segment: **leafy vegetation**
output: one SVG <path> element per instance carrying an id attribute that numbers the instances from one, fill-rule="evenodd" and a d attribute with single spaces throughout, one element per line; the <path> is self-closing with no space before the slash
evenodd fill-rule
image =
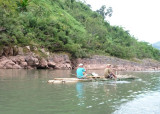
<path id="1" fill-rule="evenodd" d="M 104 20 L 106 16 L 107 16 L 111 17 L 113 12 L 112 7 L 109 7 L 107 10 L 105 5 L 102 5 L 100 9 L 95 12 L 99 13 L 103 18 Z M 105 10 L 106 10 L 106 11 L 105 12 Z"/>
<path id="2" fill-rule="evenodd" d="M 26 45 L 41 47 L 45 48 L 52 52 L 66 52 L 70 53 L 74 57 L 88 57 L 94 54 L 100 54 L 113 56 L 126 59 L 139 58 L 150 58 L 158 60 L 160 55 L 160 51 L 154 48 L 146 42 L 138 42 L 137 40 L 121 27 L 117 26 L 111 26 L 108 22 L 104 21 L 105 15 L 112 16 L 112 8 L 105 10 L 105 6 L 95 12 L 91 10 L 89 6 L 75 0 L 13 0 L 0 0 L 0 46 L 8 45 L 7 46 L 11 45 L 28 46 Z"/>

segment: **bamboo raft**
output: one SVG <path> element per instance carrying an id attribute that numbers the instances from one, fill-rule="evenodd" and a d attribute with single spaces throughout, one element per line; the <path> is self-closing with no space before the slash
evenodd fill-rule
<path id="1" fill-rule="evenodd" d="M 48 83 L 66 83 L 81 82 L 87 82 L 98 81 L 102 81 L 115 80 L 113 79 L 108 79 L 103 76 L 86 76 L 88 77 L 84 79 L 72 78 L 55 78 L 52 80 L 48 80 Z M 132 79 L 132 80 L 137 78 L 135 76 L 127 75 L 117 75 L 117 81 L 122 80 L 128 80 Z"/>

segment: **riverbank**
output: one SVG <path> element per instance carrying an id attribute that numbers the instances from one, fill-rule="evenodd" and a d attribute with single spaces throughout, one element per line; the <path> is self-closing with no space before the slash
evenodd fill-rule
<path id="1" fill-rule="evenodd" d="M 132 61 L 121 59 L 115 57 L 105 56 L 95 55 L 89 58 L 85 58 L 71 59 L 70 58 L 68 54 L 62 54 L 64 53 L 59 54 L 55 54 L 51 53 L 48 52 L 43 49 L 40 50 L 41 54 L 46 55 L 42 57 L 35 52 L 37 51 L 36 47 L 33 52 L 28 45 L 24 48 L 18 47 L 5 47 L 1 49 L 0 54 L 0 69 L 76 69 L 79 63 L 83 63 L 86 69 L 104 69 L 107 63 L 108 64 L 112 64 L 112 66 L 115 70 L 120 71 L 156 71 L 160 70 L 160 62 L 150 59 L 142 59 L 144 60 L 135 59 Z"/>

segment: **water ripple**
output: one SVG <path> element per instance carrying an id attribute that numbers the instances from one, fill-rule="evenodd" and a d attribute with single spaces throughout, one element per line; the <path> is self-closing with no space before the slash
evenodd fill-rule
<path id="1" fill-rule="evenodd" d="M 144 114 L 142 113 L 149 114 L 159 114 L 160 108 L 160 93 L 158 92 L 154 92 L 156 93 L 148 94 L 144 95 L 144 94 L 141 95 L 136 97 L 135 99 L 131 101 L 121 105 L 118 109 L 118 110 L 113 113 L 114 114 Z"/>

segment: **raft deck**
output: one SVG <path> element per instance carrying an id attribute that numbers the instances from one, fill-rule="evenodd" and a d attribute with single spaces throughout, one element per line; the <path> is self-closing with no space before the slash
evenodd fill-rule
<path id="1" fill-rule="evenodd" d="M 55 78 L 52 80 L 48 80 L 48 83 L 64 83 L 69 82 L 67 83 L 72 82 L 85 82 L 98 81 L 102 81 L 113 80 L 115 79 L 107 79 L 103 76 L 87 76 L 87 78 L 85 79 L 71 78 Z M 117 75 L 117 81 L 120 80 L 135 79 L 136 77 L 135 76 L 125 75 Z"/>

